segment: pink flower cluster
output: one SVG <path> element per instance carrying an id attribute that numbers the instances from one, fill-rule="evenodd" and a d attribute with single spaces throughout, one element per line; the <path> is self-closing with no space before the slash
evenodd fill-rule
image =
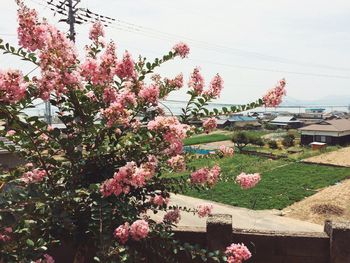
<path id="1" fill-rule="evenodd" d="M 251 258 L 251 253 L 247 247 L 243 244 L 232 244 L 226 248 L 225 254 L 227 258 L 227 262 L 230 263 L 241 263 Z"/>
<path id="2" fill-rule="evenodd" d="M 177 55 L 178 54 L 181 58 L 186 58 L 188 56 L 190 49 L 187 44 L 183 43 L 184 42 L 180 42 L 176 44 L 173 48 L 173 49 Z"/>
<path id="3" fill-rule="evenodd" d="M 1 71 L 0 69 L 0 102 L 3 103 L 15 103 L 22 99 L 25 96 L 27 88 L 27 84 L 24 80 L 23 75 L 20 71 L 16 70 Z"/>
<path id="4" fill-rule="evenodd" d="M 45 40 L 45 45 L 40 49 L 39 56 L 40 60 L 39 65 L 43 76 L 37 80 L 40 96 L 41 98 L 45 100 L 49 99 L 49 95 L 53 90 L 58 97 L 63 93 L 67 93 L 69 88 L 80 89 L 80 76 L 76 68 L 78 61 L 77 56 L 78 58 L 77 52 L 72 41 L 71 41 L 61 32 L 54 27 L 47 24 L 46 26 L 47 36 Z"/>
<path id="5" fill-rule="evenodd" d="M 136 77 L 136 72 L 134 66 L 134 62 L 132 58 L 130 53 L 127 51 L 126 50 L 123 56 L 123 60 L 119 63 L 118 64 L 116 71 L 117 76 L 122 79 L 126 78 L 127 79 Z"/>
<path id="6" fill-rule="evenodd" d="M 261 177 L 259 173 L 250 174 L 242 173 L 236 177 L 235 182 L 240 185 L 242 189 L 247 189 L 255 187 L 257 183 L 261 180 Z"/>
<path id="7" fill-rule="evenodd" d="M 227 156 L 233 156 L 234 154 L 234 148 L 228 147 L 224 145 L 221 145 L 219 148 L 219 153 L 224 156 L 226 157 Z"/>
<path id="8" fill-rule="evenodd" d="M 93 41 L 96 46 L 100 46 L 98 45 L 104 46 L 103 38 L 105 34 L 104 33 L 104 27 L 100 20 L 94 23 L 90 29 L 89 34 L 89 38 Z"/>
<path id="9" fill-rule="evenodd" d="M 129 237 L 129 223 L 127 222 L 125 222 L 124 225 L 120 225 L 119 227 L 115 229 L 114 234 L 114 236 L 118 239 L 121 244 L 125 244 L 127 241 Z"/>
<path id="10" fill-rule="evenodd" d="M 37 50 L 42 48 L 45 44 L 47 36 L 46 26 L 39 23 L 38 19 L 38 15 L 36 10 L 28 8 L 21 3 L 20 2 L 20 7 L 18 11 L 18 19 L 19 25 L 17 30 L 19 42 L 19 45 L 33 52 Z"/>
<path id="11" fill-rule="evenodd" d="M 217 126 L 217 121 L 215 117 L 211 117 L 213 118 L 205 119 L 207 120 L 203 121 L 203 127 L 205 132 L 208 133 L 214 130 Z"/>
<path id="12" fill-rule="evenodd" d="M 138 241 L 147 237 L 150 231 L 148 223 L 144 220 L 136 220 L 129 228 L 129 223 L 127 223 L 127 222 L 115 229 L 114 234 L 114 236 L 118 239 L 121 244 L 125 244 L 129 238 L 130 235 L 132 239 Z"/>
<path id="13" fill-rule="evenodd" d="M 173 223 L 178 224 L 181 219 L 180 211 L 177 207 L 176 209 L 169 211 L 164 215 L 163 220 L 164 222 L 169 223 Z"/>
<path id="14" fill-rule="evenodd" d="M 180 155 L 178 155 L 171 157 L 167 162 L 167 164 L 175 171 L 180 172 L 185 170 L 186 169 L 186 165 L 184 156 Z"/>
<path id="15" fill-rule="evenodd" d="M 159 96 L 159 87 L 156 85 L 152 84 L 148 86 L 143 86 L 138 94 L 142 100 L 148 103 L 154 104 L 158 104 L 157 103 Z"/>
<path id="16" fill-rule="evenodd" d="M 44 180 L 44 179 L 47 175 L 46 171 L 41 169 L 36 168 L 31 171 L 26 172 L 22 175 L 21 180 L 27 184 L 39 182 Z"/>
<path id="17" fill-rule="evenodd" d="M 205 217 L 211 214 L 213 209 L 213 205 L 211 204 L 202 204 L 197 207 L 198 212 L 197 210 L 198 215 L 200 218 Z"/>
<path id="18" fill-rule="evenodd" d="M 113 80 L 115 73 L 116 75 L 116 70 L 118 63 L 116 53 L 116 48 L 114 42 L 110 42 L 102 54 L 99 59 L 88 57 L 85 61 L 80 68 L 80 73 L 87 81 L 91 81 L 92 85 L 109 86 Z"/>
<path id="19" fill-rule="evenodd" d="M 180 154 L 183 150 L 183 145 L 182 140 L 187 136 L 187 132 L 189 129 L 189 125 L 181 124 L 177 118 L 173 116 L 169 117 L 161 116 L 157 116 L 156 118 L 148 123 L 148 129 L 152 131 L 156 131 L 162 133 L 165 140 L 169 145 L 166 149 L 164 153 L 168 155 L 173 156 Z"/>
<path id="20" fill-rule="evenodd" d="M 131 225 L 130 229 L 130 233 L 132 238 L 137 241 L 142 239 L 146 238 L 149 232 L 149 227 L 148 223 L 144 220 L 137 220 Z"/>
<path id="21" fill-rule="evenodd" d="M 266 107 L 276 107 L 281 104 L 282 100 L 282 97 L 287 94 L 286 93 L 285 87 L 286 83 L 285 79 L 281 79 L 275 87 L 267 92 L 267 93 L 263 98 L 263 102 Z"/>
<path id="22" fill-rule="evenodd" d="M 8 240 L 12 240 L 11 239 L 10 235 L 13 231 L 11 227 L 7 227 L 3 229 L 5 230 L 4 231 L 2 234 L 0 231 L 0 241 L 5 242 L 10 241 Z"/>
<path id="23" fill-rule="evenodd" d="M 193 89 L 197 95 L 201 95 L 203 91 L 204 87 L 204 79 L 200 72 L 200 68 L 198 67 L 196 67 L 193 71 L 190 77 L 189 84 L 188 82 L 188 87 Z"/>
<path id="24" fill-rule="evenodd" d="M 158 206 L 160 206 L 167 205 L 169 202 L 169 198 L 165 198 L 161 195 L 157 195 L 154 197 L 152 197 L 150 201 L 154 204 Z"/>
<path id="25" fill-rule="evenodd" d="M 219 179 L 219 178 L 221 171 L 221 169 L 217 164 L 210 169 L 206 167 L 205 168 L 201 168 L 191 174 L 191 183 L 196 184 L 207 184 L 210 186 L 212 186 L 216 184 Z"/>
<path id="26" fill-rule="evenodd" d="M 165 82 L 170 86 L 174 87 L 175 89 L 179 89 L 183 87 L 183 74 L 181 73 L 178 75 L 173 79 L 165 79 Z"/>
<path id="27" fill-rule="evenodd" d="M 55 261 L 50 255 L 46 254 L 44 254 L 44 258 L 42 259 L 37 260 L 33 263 L 55 263 Z"/>
<path id="28" fill-rule="evenodd" d="M 115 172 L 114 177 L 103 182 L 100 189 L 101 193 L 105 197 L 109 196 L 113 194 L 117 196 L 122 193 L 127 194 L 130 192 L 130 187 L 138 188 L 143 187 L 149 179 L 153 177 L 156 167 L 156 163 L 150 161 L 142 164 L 138 167 L 135 162 L 129 162 L 124 166 L 119 168 L 118 172 Z"/>
<path id="29" fill-rule="evenodd" d="M 103 98 L 106 103 L 111 103 L 108 108 L 100 110 L 101 114 L 107 121 L 107 125 L 110 127 L 116 124 L 127 124 L 129 116 L 130 116 L 130 112 L 127 107 L 130 106 L 135 106 L 136 102 L 135 94 L 128 89 L 124 89 L 118 92 L 113 88 L 105 88 Z"/>
<path id="30" fill-rule="evenodd" d="M 219 74 L 216 74 L 210 83 L 209 89 L 205 91 L 204 94 L 212 98 L 216 98 L 220 96 L 221 91 L 223 88 L 224 81 L 223 80 Z"/>

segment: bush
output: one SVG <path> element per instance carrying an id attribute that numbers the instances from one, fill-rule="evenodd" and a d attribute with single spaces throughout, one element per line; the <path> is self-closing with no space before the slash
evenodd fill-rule
<path id="1" fill-rule="evenodd" d="M 268 130 L 277 130 L 278 128 L 278 126 L 268 123 L 267 122 L 264 126 L 265 129 Z"/>
<path id="2" fill-rule="evenodd" d="M 278 149 L 278 145 L 276 141 L 274 140 L 270 140 L 269 139 L 268 144 L 271 149 Z"/>
<path id="3" fill-rule="evenodd" d="M 295 136 L 292 134 L 288 134 L 284 136 L 282 141 L 282 145 L 287 148 L 290 147 L 294 146 L 294 142 Z"/>
<path id="4" fill-rule="evenodd" d="M 165 116 L 160 107 L 160 101 L 183 86 L 183 75 L 179 74 L 173 79 L 154 75 L 154 71 L 163 64 L 177 57 L 185 58 L 190 50 L 185 43 L 178 43 L 165 55 L 150 62 L 141 56 L 135 62 L 129 53 L 117 57 L 114 42 L 106 44 L 103 40 L 103 25 L 99 22 L 95 23 L 90 32 L 91 44 L 86 47 L 86 56 L 80 59 L 74 44 L 60 31 L 45 21 L 40 21 L 35 10 L 31 10 L 18 1 L 19 6 L 18 27 L 19 42 L 22 46 L 18 49 L 0 40 L 0 51 L 18 56 L 40 68 L 39 75 L 31 77 L 18 70 L 0 70 L 0 121 L 8 124 L 5 129 L 0 129 L 0 134 L 14 144 L 6 144 L 0 140 L 0 147 L 21 156 L 27 163 L 0 175 L 0 262 L 52 262 L 51 257 L 45 253 L 53 245 L 70 244 L 80 262 L 93 262 L 83 257 L 89 248 L 95 262 L 179 262 L 182 251 L 193 259 L 222 258 L 222 252 L 210 252 L 175 240 L 172 232 L 182 210 L 203 216 L 210 213 L 210 207 L 188 208 L 168 204 L 170 193 L 182 193 L 190 189 L 199 190 L 214 186 L 220 178 L 220 166 L 205 167 L 181 177 L 172 178 L 163 175 L 175 171 L 185 171 L 185 163 L 192 157 L 183 153 L 183 140 L 187 137 L 204 131 L 208 133 L 217 127 L 215 116 L 224 113 L 231 114 L 240 110 L 265 105 L 276 106 L 276 96 L 281 96 L 285 84 L 284 80 L 263 99 L 238 108 L 208 110 L 204 106 L 218 97 L 223 86 L 223 81 L 219 75 L 215 75 L 208 88 L 203 91 L 203 79 L 197 67 L 191 74 L 188 103 L 180 117 Z M 48 101 L 57 108 L 57 114 L 63 128 L 53 127 L 36 116 L 26 116 L 25 110 L 33 107 L 39 99 Z M 146 211 L 157 213 L 161 211 L 167 213 L 159 223 L 145 216 Z M 190 120 L 208 117 L 203 123 L 203 129 L 188 125 Z M 153 106 L 157 109 L 148 114 Z"/>
<path id="5" fill-rule="evenodd" d="M 260 137 L 255 136 L 251 136 L 250 141 L 251 144 L 259 146 L 264 146 L 265 144 L 264 140 Z"/>

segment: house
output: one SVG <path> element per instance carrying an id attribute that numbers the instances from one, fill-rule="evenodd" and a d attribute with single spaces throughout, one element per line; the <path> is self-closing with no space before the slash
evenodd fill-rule
<path id="1" fill-rule="evenodd" d="M 307 145 L 313 142 L 319 142 L 326 143 L 329 145 L 344 145 L 350 143 L 350 119 L 335 119 L 333 120 L 326 120 L 318 124 L 314 124 L 298 129 L 301 133 L 301 144 Z"/>
<path id="2" fill-rule="evenodd" d="M 299 128 L 303 126 L 303 123 L 294 116 L 279 116 L 277 117 L 268 123 L 272 124 L 270 125 L 274 125 L 280 128 L 287 128 L 285 129 L 292 128 Z"/>
<path id="3" fill-rule="evenodd" d="M 227 127 L 230 126 L 230 123 L 228 119 L 217 119 L 217 128 L 218 128 L 222 129 Z"/>
<path id="4" fill-rule="evenodd" d="M 229 122 L 229 126 L 233 128 L 243 128 L 247 126 L 252 126 L 257 128 L 262 126 L 261 125 L 256 118 L 247 116 L 239 115 L 232 115 L 226 120 Z"/>

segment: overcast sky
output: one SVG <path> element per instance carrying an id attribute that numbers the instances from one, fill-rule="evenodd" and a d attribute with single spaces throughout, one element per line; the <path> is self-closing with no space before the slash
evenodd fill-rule
<path id="1" fill-rule="evenodd" d="M 151 59 L 161 56 L 179 41 L 187 42 L 191 48 L 189 59 L 183 60 L 177 59 L 162 67 L 160 73 L 164 76 L 172 77 L 183 71 L 186 81 L 193 67 L 200 66 L 207 82 L 218 72 L 224 77 L 225 87 L 219 102 L 232 103 L 243 103 L 258 98 L 280 78 L 286 77 L 288 96 L 298 99 L 318 99 L 331 95 L 350 96 L 350 0 L 344 0 L 244 0 L 218 0 L 214 1 L 198 0 L 135 0 L 131 1 L 113 0 L 81 0 L 79 6 L 122 21 L 114 24 L 106 30 L 107 39 L 112 39 L 116 42 L 119 55 L 127 48 L 136 59 L 139 54 Z M 16 6 L 14 0 L 0 0 L 0 37 L 13 44 L 17 44 L 16 33 Z M 61 16 L 52 12 L 47 6 L 45 0 L 25 0 L 28 6 L 36 8 L 40 14 L 66 32 L 69 28 L 65 23 L 57 23 Z M 15 58 L 0 54 L 0 69 L 20 67 L 24 72 L 32 70 L 33 66 L 19 61 Z M 77 25 L 78 38 L 77 43 L 81 50 L 88 40 L 88 25 Z M 171 96 L 172 99 L 185 99 L 184 92 L 179 92 Z"/>

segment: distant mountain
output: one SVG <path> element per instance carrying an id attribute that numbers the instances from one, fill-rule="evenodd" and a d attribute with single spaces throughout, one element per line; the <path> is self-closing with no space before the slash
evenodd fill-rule
<path id="1" fill-rule="evenodd" d="M 346 106 L 350 105 L 350 95 L 348 96 L 343 96 L 331 95 L 324 98 L 316 100 L 303 100 L 297 99 L 287 96 L 285 97 L 281 106 L 332 106 Z"/>

